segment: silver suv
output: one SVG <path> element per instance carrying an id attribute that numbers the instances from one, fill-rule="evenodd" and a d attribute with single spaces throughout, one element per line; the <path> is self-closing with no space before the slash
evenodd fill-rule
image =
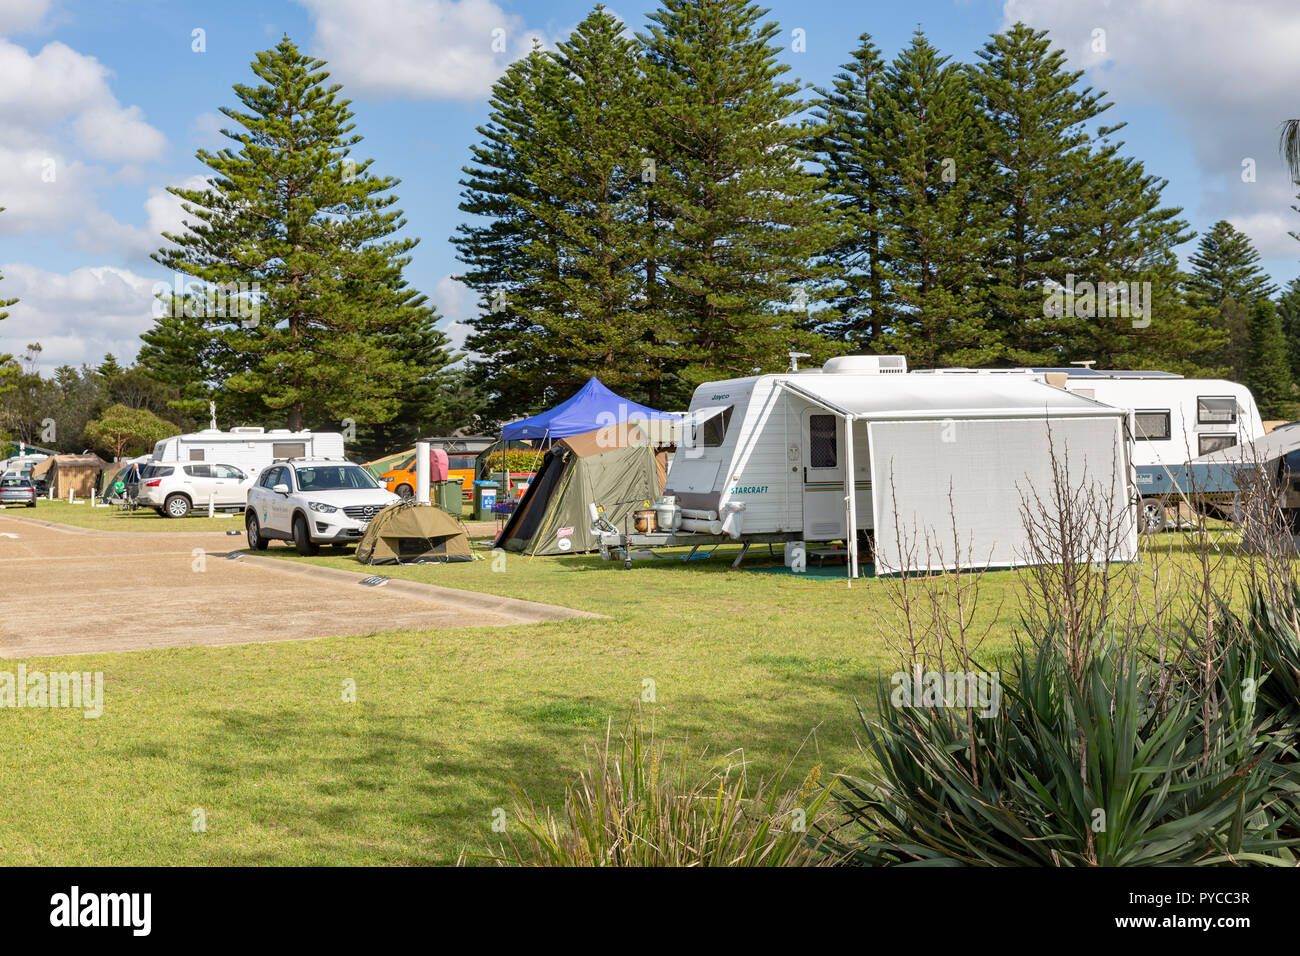
<path id="1" fill-rule="evenodd" d="M 140 480 L 136 494 L 139 505 L 153 508 L 161 515 L 171 518 L 185 518 L 194 508 L 205 508 L 211 498 L 217 510 L 237 510 L 245 507 L 250 478 L 241 468 L 226 464 L 193 462 L 185 464 L 170 465 L 150 464 L 142 467 Z"/>
<path id="2" fill-rule="evenodd" d="M 291 541 L 300 555 L 314 555 L 322 542 L 341 547 L 358 542 L 372 517 L 389 504 L 402 500 L 397 495 L 382 489 L 365 469 L 349 461 L 336 459 L 292 459 L 277 461 L 264 469 L 248 493 L 245 519 L 249 548 L 265 550 L 272 539 Z"/>

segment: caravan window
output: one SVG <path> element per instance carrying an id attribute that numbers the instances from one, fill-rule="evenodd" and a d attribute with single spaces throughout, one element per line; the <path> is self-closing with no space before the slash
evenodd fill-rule
<path id="1" fill-rule="evenodd" d="M 1136 433 L 1133 440 L 1140 441 L 1162 441 L 1171 439 L 1171 415 L 1169 410 L 1140 410 L 1135 412 L 1135 423 Z"/>
<path id="2" fill-rule="evenodd" d="M 723 445 L 732 415 L 734 410 L 734 406 L 729 406 L 724 410 L 708 418 L 701 423 L 698 422 L 692 426 L 692 445 L 696 447 L 715 448 Z"/>
<path id="3" fill-rule="evenodd" d="M 836 416 L 832 415 L 813 414 L 809 416 L 809 466 L 815 468 L 837 468 L 838 458 Z"/>
<path id="4" fill-rule="evenodd" d="M 204 449 L 192 448 L 189 451 L 188 457 L 190 461 L 205 461 L 205 454 Z"/>
<path id="5" fill-rule="evenodd" d="M 1197 424 L 1235 424 L 1237 420 L 1237 400 L 1231 396 L 1222 397 L 1198 396 L 1197 403 Z"/>
<path id="6" fill-rule="evenodd" d="M 306 456 L 305 443 L 273 443 L 272 457 L 276 459 L 295 458 L 302 458 Z"/>
<path id="7" fill-rule="evenodd" d="M 1234 446 L 1237 442 L 1236 436 L 1231 434 L 1223 435 L 1202 434 L 1198 436 L 1198 455 L 1204 455 Z"/>

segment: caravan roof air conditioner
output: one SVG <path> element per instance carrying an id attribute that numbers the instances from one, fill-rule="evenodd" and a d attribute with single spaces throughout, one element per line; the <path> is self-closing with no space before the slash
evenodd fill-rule
<path id="1" fill-rule="evenodd" d="M 832 358 L 825 362 L 822 371 L 826 373 L 884 374 L 907 373 L 906 357 L 899 355 L 846 355 Z"/>

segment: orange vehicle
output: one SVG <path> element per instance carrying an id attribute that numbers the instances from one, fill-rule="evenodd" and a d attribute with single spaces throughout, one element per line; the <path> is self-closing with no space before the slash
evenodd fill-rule
<path id="1" fill-rule="evenodd" d="M 393 468 L 378 477 L 384 487 L 405 499 L 413 497 L 416 482 L 415 467 L 416 458 L 413 451 Z M 466 499 L 472 498 L 477 454 L 467 453 L 448 454 L 448 480 L 460 480 L 462 487 L 462 496 Z"/>

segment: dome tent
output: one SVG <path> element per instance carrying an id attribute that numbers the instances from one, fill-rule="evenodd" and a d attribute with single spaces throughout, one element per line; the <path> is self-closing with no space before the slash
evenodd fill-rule
<path id="1" fill-rule="evenodd" d="M 472 560 L 470 541 L 464 528 L 446 512 L 436 507 L 406 501 L 392 504 L 382 510 L 371 520 L 356 549 L 356 560 L 366 564 L 439 563 Z"/>

